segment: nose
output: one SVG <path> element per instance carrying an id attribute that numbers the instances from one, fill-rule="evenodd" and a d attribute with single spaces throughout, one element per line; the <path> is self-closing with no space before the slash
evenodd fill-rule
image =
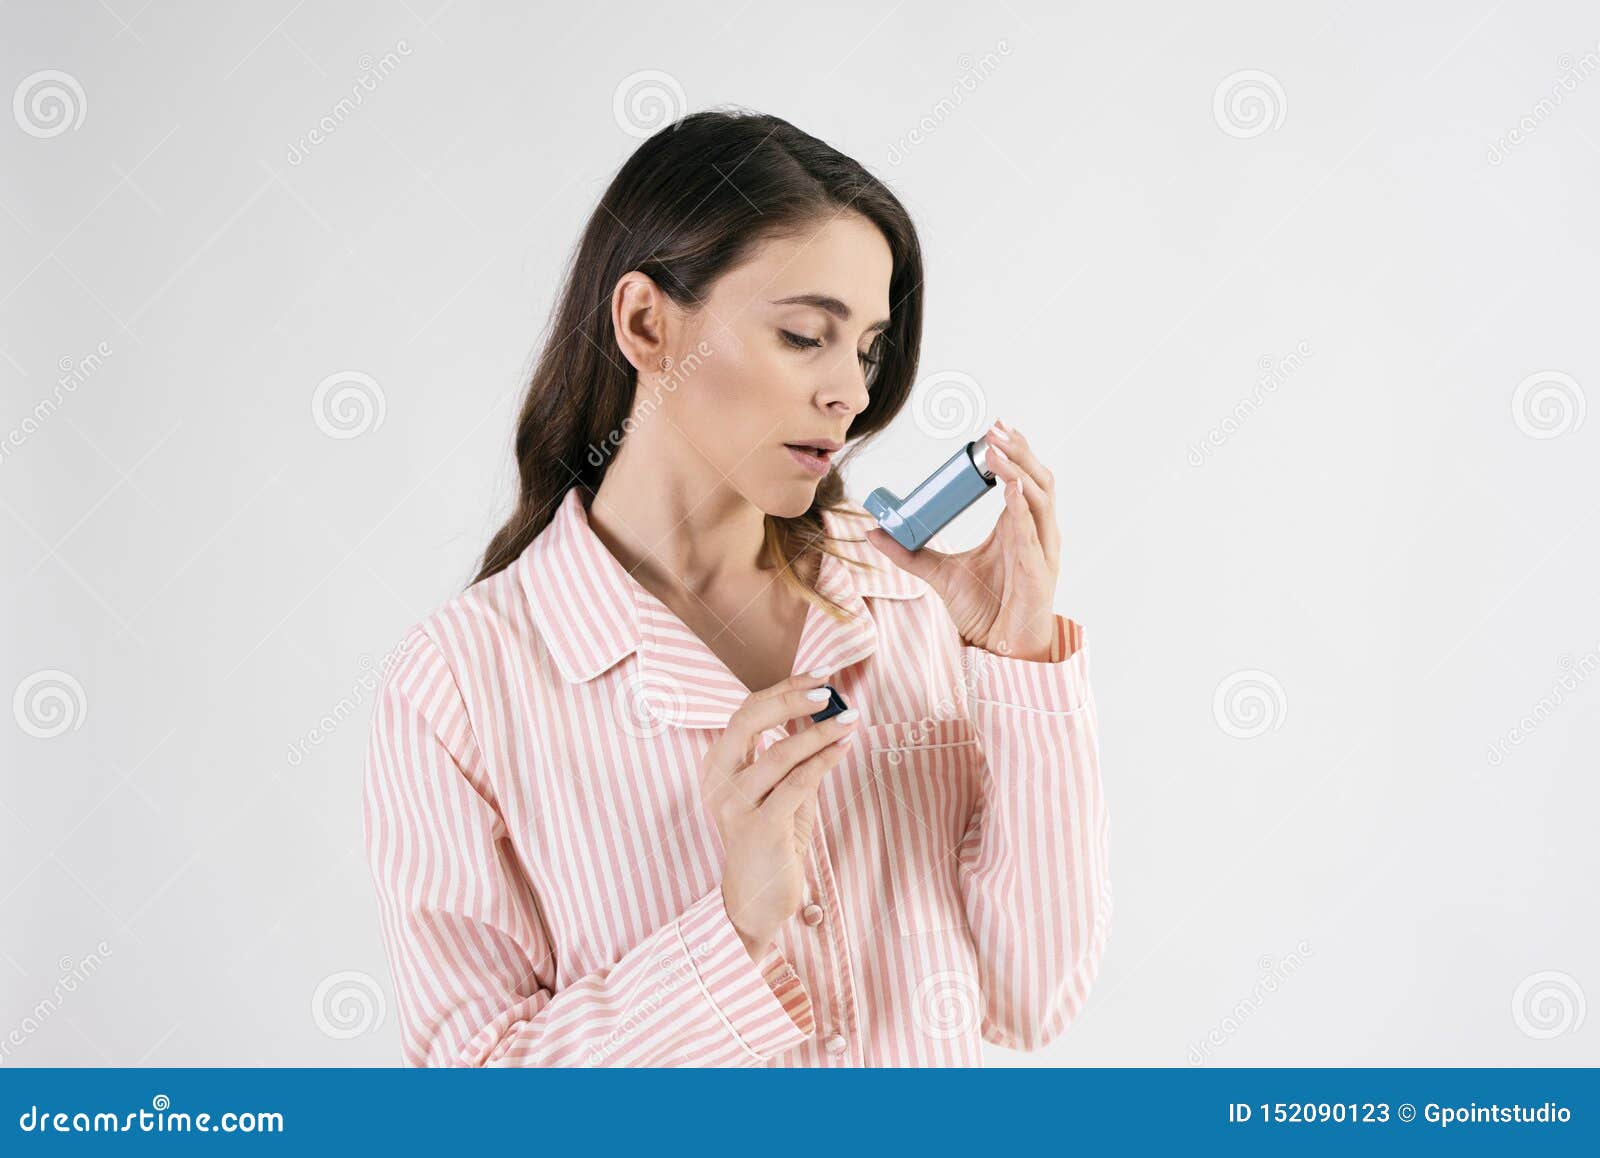
<path id="1" fill-rule="evenodd" d="M 870 397 L 866 379 L 867 368 L 862 366 L 860 359 L 852 349 L 832 366 L 827 378 L 818 393 L 818 404 L 831 414 L 855 415 L 867 406 Z"/>

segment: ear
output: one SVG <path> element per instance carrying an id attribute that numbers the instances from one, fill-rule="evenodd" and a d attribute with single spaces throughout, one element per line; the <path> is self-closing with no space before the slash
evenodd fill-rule
<path id="1" fill-rule="evenodd" d="M 610 305 L 613 327 L 621 353 L 641 376 L 661 372 L 663 357 L 667 356 L 671 341 L 670 329 L 676 312 L 667 297 L 650 276 L 633 269 L 622 276 L 614 288 Z"/>

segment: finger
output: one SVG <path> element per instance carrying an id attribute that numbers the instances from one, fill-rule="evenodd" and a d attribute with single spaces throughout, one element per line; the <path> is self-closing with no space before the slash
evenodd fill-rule
<path id="1" fill-rule="evenodd" d="M 725 779 L 750 762 L 755 743 L 761 732 L 798 715 L 808 706 L 807 714 L 815 713 L 826 700 L 815 701 L 805 698 L 805 693 L 820 688 L 832 673 L 819 670 L 793 675 L 775 685 L 752 692 L 731 716 L 727 726 L 708 751 L 705 764 L 720 779 Z"/>
<path id="2" fill-rule="evenodd" d="M 1006 456 L 1037 482 L 1046 493 L 1054 495 L 1054 475 L 1039 457 L 1026 437 L 1015 428 L 996 420 L 990 431 L 986 433 L 985 439 L 992 446 L 998 446 Z"/>
<path id="3" fill-rule="evenodd" d="M 1042 560 L 1043 552 L 1034 511 L 1027 498 L 1028 477 L 1020 476 L 1008 484 L 1008 507 L 1016 512 L 1017 546 L 1025 552 L 1035 552 Z"/>
<path id="4" fill-rule="evenodd" d="M 1043 555 L 1053 566 L 1058 549 L 1053 497 L 1041 487 L 1037 480 L 1011 459 L 1001 447 L 995 447 L 990 455 L 990 462 L 994 463 L 996 476 L 1005 477 L 1009 491 L 1017 482 L 1021 484 L 1025 513 L 1032 529 L 1019 537 L 1019 545 L 1025 545 L 1030 541 L 1038 544 Z"/>
<path id="5" fill-rule="evenodd" d="M 751 695 L 729 720 L 728 733 L 735 736 L 743 757 L 738 767 L 748 763 L 761 734 L 769 729 L 780 727 L 792 720 L 817 713 L 828 703 L 828 694 L 824 685 L 828 676 L 807 674 L 775 686 L 784 690 L 765 689 Z M 795 686 L 783 687 L 792 682 Z"/>
<path id="6" fill-rule="evenodd" d="M 769 792 L 795 768 L 828 746 L 849 737 L 859 717 L 858 710 L 850 709 L 819 724 L 809 727 L 774 744 L 765 751 L 760 758 L 735 777 L 734 784 L 752 805 L 759 805 Z"/>
<path id="7" fill-rule="evenodd" d="M 814 798 L 822 779 L 844 757 L 848 742 L 841 740 L 828 745 L 805 761 L 797 765 L 774 787 L 760 807 L 759 812 L 772 817 L 792 816 L 808 799 Z"/>
<path id="8" fill-rule="evenodd" d="M 1004 452 L 1014 463 L 1022 468 L 1030 485 L 1025 485 L 1025 492 L 1035 513 L 1041 543 L 1053 566 L 1057 565 L 1059 558 L 1059 533 L 1057 524 L 1055 475 L 1039 457 L 1026 436 L 1012 427 L 996 419 L 996 427 L 1003 436 Z M 1044 502 L 1038 501 L 1042 494 Z"/>
<path id="9" fill-rule="evenodd" d="M 1056 525 L 1053 499 L 1032 477 L 1025 475 L 1022 480 L 1024 494 L 1044 557 L 1053 569 L 1057 566 L 1059 553 L 1059 533 Z"/>
<path id="10" fill-rule="evenodd" d="M 1016 473 L 1003 482 L 1004 494 L 1004 509 L 1001 520 L 1005 527 L 1004 556 L 1006 574 L 1010 574 L 1026 547 L 1026 543 L 1022 536 L 1022 525 L 1032 519 L 1026 507 L 1026 500 L 1019 494 L 1020 478 Z M 1015 465 L 1007 464 L 1013 472 L 1017 471 Z"/>

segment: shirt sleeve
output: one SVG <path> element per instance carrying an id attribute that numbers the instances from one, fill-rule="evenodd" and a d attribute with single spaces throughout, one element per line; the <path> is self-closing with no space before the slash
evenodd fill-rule
<path id="1" fill-rule="evenodd" d="M 816 1029 L 812 1004 L 800 978 L 776 945 L 754 962 L 727 914 L 719 888 L 713 888 L 615 962 L 554 990 L 552 950 L 533 893 L 513 854 L 456 681 L 442 652 L 420 628 L 412 633 L 379 692 L 372 719 L 364 779 L 364 839 L 379 902 L 380 924 L 393 975 L 404 1062 L 410 1066 L 759 1065 L 805 1040 Z"/>
<path id="2" fill-rule="evenodd" d="M 1096 975 L 1106 942 L 1112 909 L 1109 869 L 1110 822 L 1099 769 L 1096 710 L 1089 682 L 1087 641 L 1080 625 L 1057 614 L 1051 663 L 1021 660 L 966 646 L 963 661 L 972 673 L 970 711 L 987 766 L 980 797 L 959 852 L 959 880 L 976 947 L 984 1000 L 983 1037 L 994 1045 L 1034 1051 L 1057 1037 L 1080 1012 Z"/>

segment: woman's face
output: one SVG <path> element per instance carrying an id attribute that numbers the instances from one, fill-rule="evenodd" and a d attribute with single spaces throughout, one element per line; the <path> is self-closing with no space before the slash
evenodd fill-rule
<path id="1" fill-rule="evenodd" d="M 681 380 L 663 403 L 679 435 L 716 475 L 766 514 L 792 518 L 810 509 L 816 489 L 848 435 L 853 418 L 867 406 L 878 334 L 888 322 L 892 255 L 883 234 L 864 217 L 848 211 L 788 239 L 769 239 L 748 262 L 720 277 L 700 309 L 680 318 L 679 338 L 669 352 Z M 829 448 L 821 455 L 795 447 L 808 442 Z"/>

